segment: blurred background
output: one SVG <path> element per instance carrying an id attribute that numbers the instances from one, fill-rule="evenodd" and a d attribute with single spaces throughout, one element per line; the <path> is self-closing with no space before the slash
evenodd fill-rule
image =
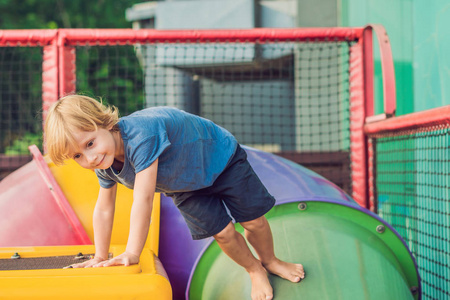
<path id="1" fill-rule="evenodd" d="M 67 28 L 131 28 L 133 21 L 140 18 L 133 5 L 141 3 L 159 3 L 159 10 L 176 10 L 176 8 L 186 8 L 186 3 L 191 3 L 190 8 L 203 7 L 201 12 L 207 15 L 200 19 L 195 17 L 196 10 L 183 10 L 181 16 L 183 21 L 191 19 L 190 25 L 171 19 L 157 19 L 153 26 L 157 28 L 192 28 L 195 23 L 202 23 L 201 27 L 221 28 L 234 23 L 234 28 L 263 27 L 308 27 L 363 26 L 369 23 L 379 23 L 385 27 L 390 37 L 395 64 L 397 87 L 397 114 L 404 114 L 449 104 L 449 87 L 445 84 L 449 79 L 450 58 L 446 55 L 450 50 L 450 36 L 448 32 L 450 20 L 450 3 L 446 0 L 263 0 L 250 1 L 255 3 L 255 17 L 251 17 L 249 12 L 248 17 L 225 24 L 212 22 L 224 7 L 237 3 L 243 7 L 248 6 L 248 1 L 232 0 L 183 0 L 153 1 L 149 2 L 134 0 L 97 1 L 79 0 L 75 1 L 63 0 L 28 0 L 24 1 L 0 0 L 0 29 L 44 29 Z M 135 10 L 129 16 L 127 21 L 126 14 L 127 9 Z M 180 18 L 180 13 L 171 15 Z M 145 11 L 142 17 L 146 18 Z"/>

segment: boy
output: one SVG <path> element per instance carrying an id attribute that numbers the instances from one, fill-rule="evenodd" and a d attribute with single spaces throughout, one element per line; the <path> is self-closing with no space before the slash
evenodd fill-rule
<path id="1" fill-rule="evenodd" d="M 229 132 L 210 121 L 174 108 L 164 107 L 148 108 L 119 119 L 117 110 L 113 107 L 107 107 L 89 97 L 78 95 L 71 95 L 63 98 L 50 108 L 45 125 L 46 147 L 50 157 L 58 166 L 66 159 L 73 159 L 84 168 L 95 170 L 100 184 L 100 189 L 93 216 L 95 257 L 83 263 L 71 265 L 73 268 L 90 267 L 101 267 L 137 264 L 148 234 L 154 193 L 162 192 L 171 197 L 185 219 L 194 240 L 213 236 L 223 251 L 250 274 L 252 285 L 252 300 L 267 300 L 273 298 L 273 291 L 267 276 L 267 271 L 293 282 L 300 282 L 305 275 L 302 265 L 283 262 L 275 257 L 271 230 L 264 215 L 273 207 L 275 200 L 267 191 L 247 161 L 245 151 L 240 148 L 236 140 Z M 134 190 L 130 221 L 130 232 L 125 252 L 111 259 L 106 260 L 109 249 L 114 213 L 117 181 Z M 224 202 L 235 220 L 243 226 L 247 239 L 256 251 L 259 260 L 253 256 L 242 235 L 235 231 L 232 220 L 225 210 Z"/>

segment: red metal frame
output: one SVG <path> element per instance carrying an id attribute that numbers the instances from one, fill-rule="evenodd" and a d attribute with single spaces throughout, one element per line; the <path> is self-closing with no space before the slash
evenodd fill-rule
<path id="1" fill-rule="evenodd" d="M 367 148 L 367 170 L 368 174 L 367 181 L 367 189 L 366 194 L 368 203 L 368 207 L 367 208 L 375 212 L 377 211 L 375 195 L 376 190 L 375 187 L 375 180 L 376 168 L 374 151 L 374 147 L 373 140 L 369 138 L 368 140 L 367 138 L 367 144 L 366 150 Z"/>
<path id="2" fill-rule="evenodd" d="M 383 26 L 376 24 L 370 24 L 364 28 L 362 42 L 363 40 L 363 48 L 364 86 L 363 91 L 365 100 L 364 119 L 364 123 L 381 120 L 395 116 L 396 106 L 396 92 L 394 66 L 390 42 L 386 31 Z M 356 189 L 357 194 L 353 196 L 358 203 L 372 210 L 375 210 L 374 187 L 374 181 L 375 171 L 373 163 L 374 157 L 373 145 L 363 133 L 361 149 L 364 149 L 358 152 L 362 155 L 362 161 L 356 165 L 363 169 L 362 171 L 364 178 L 356 178 L 360 172 L 356 174 L 354 179 L 359 184 Z M 374 79 L 373 36 L 374 31 L 378 41 L 381 60 L 383 86 L 384 114 L 374 116 Z"/>
<path id="3" fill-rule="evenodd" d="M 351 112 L 351 149 L 353 192 L 354 199 L 361 205 L 365 207 L 371 207 L 368 193 L 369 188 L 368 154 L 367 141 L 363 131 L 365 119 L 374 115 L 373 84 L 373 49 L 372 36 L 374 31 L 379 41 L 382 65 L 385 106 L 384 118 L 395 114 L 395 80 L 393 64 L 389 40 L 383 27 L 379 25 L 370 25 L 364 28 L 313 28 L 279 29 L 264 28 L 239 30 L 165 30 L 143 29 L 139 30 L 127 29 L 70 29 L 48 30 L 0 30 L 0 46 L 44 46 L 43 71 L 43 102 L 44 120 L 49 106 L 62 96 L 76 92 L 75 79 L 75 45 L 123 45 L 141 43 L 174 43 L 239 42 L 243 43 L 256 42 L 317 41 L 355 41 L 350 50 L 350 83 L 351 97 L 350 102 Z"/>
<path id="4" fill-rule="evenodd" d="M 59 61 L 58 65 L 59 77 L 59 98 L 69 94 L 75 93 L 76 89 L 76 52 L 74 47 L 68 46 L 59 46 Z"/>
<path id="5" fill-rule="evenodd" d="M 316 41 L 325 40 L 341 41 L 348 40 L 357 40 L 362 34 L 364 28 L 309 28 L 305 29 L 259 29 L 237 30 L 165 30 L 143 29 L 139 30 L 127 29 L 64 29 L 59 31 L 58 39 L 59 55 L 59 77 L 60 81 L 59 90 L 59 97 L 76 92 L 76 88 L 75 84 L 76 78 L 75 51 L 74 46 L 79 45 L 123 45 L 141 43 L 154 43 L 158 42 L 171 43 L 186 43 L 193 42 L 197 43 L 216 42 L 278 42 L 300 40 L 312 40 Z"/>
<path id="6" fill-rule="evenodd" d="M 123 45 L 127 44 L 160 42 L 169 43 L 186 43 L 193 42 L 197 43 L 216 42 L 275 42 L 301 40 L 333 41 L 356 40 L 361 37 L 364 28 L 310 28 L 288 29 L 273 29 L 269 28 L 234 30 L 166 30 L 144 29 L 137 30 L 129 29 L 70 29 L 60 30 L 59 39 L 60 46 L 65 45 L 73 46 L 78 45 L 101 45 L 116 44 Z"/>
<path id="7" fill-rule="evenodd" d="M 43 46 L 51 44 L 56 38 L 59 30 L 0 30 L 0 46 L 5 47 L 30 46 L 29 47 Z"/>
<path id="8" fill-rule="evenodd" d="M 367 174 L 365 144 L 365 138 L 362 130 L 360 129 L 364 126 L 365 112 L 364 74 L 363 61 L 363 40 L 361 40 L 350 48 L 350 133 L 350 147 L 352 190 L 352 196 L 355 201 L 363 207 L 367 207 L 367 202 L 366 189 L 367 185 L 366 176 Z"/>
<path id="9" fill-rule="evenodd" d="M 364 131 L 367 135 L 372 136 L 390 135 L 397 134 L 395 135 L 403 134 L 407 131 L 421 131 L 434 130 L 437 128 L 446 127 L 450 126 L 450 105 L 424 111 L 417 112 L 377 122 L 369 123 L 364 126 Z"/>
<path id="10" fill-rule="evenodd" d="M 365 27 L 363 32 L 364 50 L 364 68 L 366 108 L 366 116 L 370 119 L 380 119 L 394 116 L 396 109 L 396 95 L 395 76 L 393 60 L 389 38 L 383 26 L 376 24 L 370 24 Z M 374 31 L 378 41 L 381 59 L 383 86 L 384 114 L 378 117 L 374 116 L 374 88 L 373 79 L 374 75 L 373 56 L 373 44 L 372 40 L 373 36 Z"/>
<path id="11" fill-rule="evenodd" d="M 45 120 L 47 115 L 48 110 L 51 105 L 58 100 L 59 96 L 59 91 L 58 93 L 59 85 L 58 86 L 59 80 L 57 80 L 58 76 L 58 48 L 54 40 L 51 44 L 43 47 L 43 63 L 42 67 L 43 71 L 42 76 L 42 96 L 43 120 Z"/>

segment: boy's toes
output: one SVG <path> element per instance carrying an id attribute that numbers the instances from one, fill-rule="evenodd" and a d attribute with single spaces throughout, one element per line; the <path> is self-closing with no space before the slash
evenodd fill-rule
<path id="1" fill-rule="evenodd" d="M 287 279 L 290 280 L 292 282 L 297 283 L 301 281 L 302 279 L 300 276 L 296 275 L 294 275 L 294 274 L 290 276 L 292 277 Z"/>
<path id="2" fill-rule="evenodd" d="M 266 294 L 262 293 L 258 295 L 252 295 L 252 300 L 272 300 L 273 298 L 273 297 L 272 293 L 271 293 Z"/>
<path id="3" fill-rule="evenodd" d="M 292 281 L 295 282 L 299 282 L 304 279 L 306 275 L 303 266 L 300 264 L 296 264 L 296 268 L 295 273 L 292 274 Z"/>
<path id="4" fill-rule="evenodd" d="M 295 283 L 301 282 L 300 281 L 305 278 L 305 274 L 304 269 L 302 264 L 298 264 L 288 263 L 278 260 L 276 260 L 275 263 L 270 264 L 266 264 L 265 267 L 270 273 L 277 275 L 280 277 Z"/>

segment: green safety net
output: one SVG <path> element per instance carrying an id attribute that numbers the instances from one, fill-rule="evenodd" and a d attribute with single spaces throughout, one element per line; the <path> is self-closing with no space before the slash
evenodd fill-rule
<path id="1" fill-rule="evenodd" d="M 405 240 L 416 258 L 422 280 L 423 290 L 423 299 L 448 299 L 450 295 L 450 252 L 449 248 L 450 226 L 450 147 L 449 128 L 430 128 L 426 130 L 375 138 L 376 174 L 375 178 L 376 196 L 378 213 L 398 231 Z"/>

